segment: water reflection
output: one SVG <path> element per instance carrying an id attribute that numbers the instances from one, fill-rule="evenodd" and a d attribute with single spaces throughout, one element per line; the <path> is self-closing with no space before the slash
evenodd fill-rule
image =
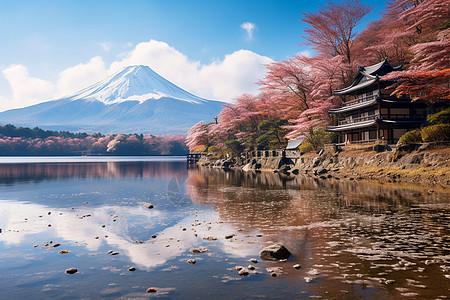
<path id="1" fill-rule="evenodd" d="M 38 163 L 20 163 L 0 164 L 0 184 L 13 184 L 16 182 L 25 182 L 29 181 L 36 182 L 55 179 L 68 178 L 141 178 L 182 177 L 186 173 L 184 161 L 175 162 L 171 161 L 148 161 L 122 162 L 109 161 L 103 162 L 74 163 L 72 162 Z"/>
<path id="2" fill-rule="evenodd" d="M 308 285 L 313 292 L 326 296 L 352 291 L 344 285 L 357 285 L 366 289 L 374 289 L 379 297 L 420 296 L 424 298 L 445 295 L 449 290 L 450 250 L 449 246 L 450 222 L 448 194 L 389 187 L 379 185 L 316 179 L 309 177 L 285 178 L 273 173 L 258 174 L 235 172 L 223 172 L 213 169 L 191 170 L 187 192 L 195 203 L 214 206 L 221 219 L 249 231 L 258 230 L 265 235 L 264 242 L 281 241 L 290 249 L 304 267 L 304 279 L 309 282 L 316 281 L 318 285 Z M 291 272 L 285 276 L 298 277 Z"/>
<path id="3" fill-rule="evenodd" d="M 59 162 L 53 163 L 0 165 L 0 293 L 0 297 L 9 298 L 21 291 L 26 290 L 25 298 L 47 289 L 43 284 L 50 284 L 60 297 L 143 297 L 146 293 L 131 293 L 130 286 L 142 289 L 151 282 L 171 291 L 173 298 L 206 298 L 213 291 L 225 298 L 260 296 L 275 298 L 305 298 L 310 296 L 336 299 L 361 298 L 396 299 L 400 297 L 445 298 L 450 288 L 450 256 L 449 239 L 450 209 L 448 194 L 362 183 L 319 180 L 309 177 L 284 177 L 274 173 L 225 172 L 217 169 L 186 169 L 185 162 L 98 162 L 86 163 Z M 253 274 L 247 278 L 239 277 L 233 268 L 237 264 L 244 265 L 265 246 L 280 241 L 294 254 L 287 262 L 261 262 L 257 264 L 259 274 Z M 62 270 L 74 264 L 80 269 L 80 276 L 70 280 L 55 278 L 55 269 Z M 265 271 L 265 267 L 283 267 L 283 275 L 274 279 Z M 209 253 L 192 255 L 189 248 L 207 246 Z M 139 276 L 130 275 L 125 269 L 133 265 L 141 272 Z M 198 262 L 195 268 L 185 262 L 194 257 Z M 106 255 L 108 249 L 120 252 L 117 256 Z M 60 249 L 71 250 L 69 255 L 58 255 Z M 50 242 L 62 244 L 57 248 L 44 246 Z M 143 202 L 155 205 L 153 209 L 143 208 Z M 89 290 L 94 294 L 83 294 L 80 285 Z M 303 265 L 299 271 L 291 267 L 296 263 Z M 95 294 L 100 285 L 106 294 Z M 23 279 L 27 289 L 22 289 Z M 111 281 L 118 285 L 111 288 Z"/>

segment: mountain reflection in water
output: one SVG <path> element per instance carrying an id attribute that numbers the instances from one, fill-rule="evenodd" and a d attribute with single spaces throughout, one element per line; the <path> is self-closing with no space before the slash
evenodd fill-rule
<path id="1" fill-rule="evenodd" d="M 104 298 L 142 298 L 149 284 L 157 287 L 161 296 L 167 295 L 172 298 L 205 298 L 213 294 L 220 298 L 252 297 L 289 298 L 319 297 L 336 299 L 363 298 L 397 299 L 410 297 L 425 299 L 445 298 L 449 294 L 450 270 L 449 228 L 450 208 L 448 194 L 354 182 L 344 182 L 303 177 L 287 178 L 275 173 L 227 172 L 217 169 L 187 169 L 184 161 L 150 161 L 67 163 L 0 164 L 0 298 L 10 298 L 17 295 L 28 298 L 42 292 L 45 297 Z M 277 242 L 283 243 L 293 254 L 287 262 L 259 262 L 256 266 L 259 273 L 241 278 L 233 268 L 237 265 L 248 266 L 248 259 L 256 257 L 262 247 Z M 283 267 L 283 274 L 273 279 L 264 269 L 268 267 Z M 208 247 L 209 253 L 195 254 L 188 251 L 194 247 Z M 77 267 L 80 271 L 71 277 L 63 273 L 67 267 Z M 45 247 L 49 241 L 62 244 L 59 248 Z M 108 249 L 120 252 L 117 256 L 106 255 Z M 143 208 L 143 203 L 153 203 L 154 209 Z M 58 255 L 60 249 L 70 250 L 70 254 Z M 196 266 L 185 263 L 192 258 L 197 260 Z M 131 265 L 138 269 L 135 273 L 126 271 Z M 303 266 L 299 271 L 291 267 L 297 263 Z"/>

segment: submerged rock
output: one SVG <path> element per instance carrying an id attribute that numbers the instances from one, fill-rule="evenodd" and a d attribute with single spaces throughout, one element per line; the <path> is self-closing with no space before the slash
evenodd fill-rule
<path id="1" fill-rule="evenodd" d="M 78 270 L 75 268 L 68 268 L 70 269 L 66 269 L 65 272 L 65 273 L 70 274 L 75 274 Z"/>
<path id="2" fill-rule="evenodd" d="M 276 244 L 265 247 L 259 254 L 261 259 L 266 260 L 276 260 L 287 259 L 292 254 L 281 244 Z"/>
<path id="3" fill-rule="evenodd" d="M 197 248 L 191 248 L 189 251 L 193 253 L 205 253 L 209 251 L 209 249 L 205 247 L 201 247 Z"/>
<path id="4" fill-rule="evenodd" d="M 273 277 L 275 277 L 281 275 L 283 272 L 283 268 L 281 267 L 269 267 L 271 268 L 266 268 L 266 271 Z"/>
<path id="5" fill-rule="evenodd" d="M 144 203 L 143 206 L 144 208 L 151 209 L 155 207 L 151 204 L 149 203 Z"/>

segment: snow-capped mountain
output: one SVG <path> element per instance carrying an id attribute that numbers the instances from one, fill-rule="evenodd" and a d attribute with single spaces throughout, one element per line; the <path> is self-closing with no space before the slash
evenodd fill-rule
<path id="1" fill-rule="evenodd" d="M 201 120 L 208 122 L 222 110 L 224 102 L 207 100 L 194 95 L 175 85 L 159 75 L 147 66 L 130 66 L 107 78 L 70 96 L 19 109 L 8 110 L 0 113 L 0 125 L 9 123 L 19 126 L 32 127 L 36 126 L 47 129 L 110 133 L 176 134 L 185 134 L 190 127 Z"/>

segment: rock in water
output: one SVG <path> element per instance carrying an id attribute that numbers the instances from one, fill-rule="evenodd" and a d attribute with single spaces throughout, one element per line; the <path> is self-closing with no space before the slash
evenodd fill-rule
<path id="1" fill-rule="evenodd" d="M 65 273 L 70 274 L 75 274 L 78 270 L 75 268 L 68 268 L 70 269 L 66 269 L 65 272 Z"/>
<path id="2" fill-rule="evenodd" d="M 154 207 L 153 205 L 149 203 L 145 203 L 143 206 L 144 208 L 151 209 Z"/>
<path id="3" fill-rule="evenodd" d="M 190 259 L 186 262 L 189 264 L 196 264 L 196 260 L 194 259 Z"/>
<path id="4" fill-rule="evenodd" d="M 146 292 L 149 293 L 154 293 L 158 291 L 154 288 L 152 287 L 151 287 L 147 289 Z"/>
<path id="5" fill-rule="evenodd" d="M 198 248 L 191 248 L 189 251 L 193 253 L 205 253 L 209 251 L 210 250 L 205 247 L 200 247 Z"/>
<path id="6" fill-rule="evenodd" d="M 273 244 L 275 245 L 268 246 L 263 249 L 259 254 L 261 259 L 266 260 L 277 260 L 286 259 L 292 254 L 281 244 Z"/>

